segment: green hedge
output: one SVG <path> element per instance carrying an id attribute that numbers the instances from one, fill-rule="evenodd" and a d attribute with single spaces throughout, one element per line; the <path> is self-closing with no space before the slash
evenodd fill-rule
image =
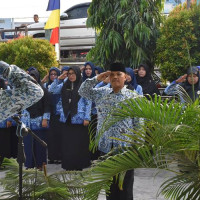
<path id="1" fill-rule="evenodd" d="M 161 28 L 161 34 L 157 42 L 156 57 L 156 62 L 160 67 L 163 78 L 170 81 L 174 80 L 178 77 L 186 72 L 187 68 L 191 65 L 200 65 L 200 6 L 192 5 L 191 9 L 187 10 L 186 8 L 186 4 L 177 7 L 171 12 L 169 16 L 163 24 Z"/>
<path id="2" fill-rule="evenodd" d="M 58 64 L 56 60 L 56 56 L 54 48 L 49 42 L 50 41 L 40 39 L 36 39 L 29 37 L 24 37 L 22 38 L 10 40 L 6 43 L 0 43 L 0 60 L 2 60 L 10 64 L 14 64 L 25 70 L 27 70 L 30 66 L 34 66 L 35 67 L 40 71 L 41 75 L 41 77 L 45 75 L 50 67 L 54 66 L 58 66 Z"/>

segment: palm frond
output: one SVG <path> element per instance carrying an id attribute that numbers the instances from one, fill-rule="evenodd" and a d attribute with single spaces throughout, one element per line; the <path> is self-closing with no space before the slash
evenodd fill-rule
<path id="1" fill-rule="evenodd" d="M 184 160 L 184 164 L 179 158 L 179 163 L 178 165 L 180 172 L 179 174 L 169 179 L 162 184 L 160 189 L 160 193 L 164 194 L 165 197 L 170 199 L 175 200 L 188 199 L 195 200 L 200 198 L 200 187 L 199 176 L 196 176 L 199 170 L 199 168 L 195 163 L 191 162 L 188 159 Z"/>
<path id="2" fill-rule="evenodd" d="M 29 170 L 23 170 L 23 199 L 30 199 L 32 198 L 40 200 L 42 199 L 45 200 L 54 199 L 63 200 L 72 198 L 75 199 L 82 199 L 84 194 L 83 190 L 81 187 L 81 183 L 74 178 L 75 174 L 74 173 L 72 181 L 72 174 L 70 178 L 70 172 L 63 172 L 57 173 L 47 176 L 41 171 L 37 171 L 37 177 L 33 168 Z M 19 180 L 18 177 L 18 165 L 15 159 L 6 159 L 4 163 L 9 170 L 6 174 L 5 178 L 0 180 L 0 184 L 3 186 L 4 190 L 0 195 L 0 199 L 18 199 Z M 64 179 L 57 178 L 62 176 Z"/>

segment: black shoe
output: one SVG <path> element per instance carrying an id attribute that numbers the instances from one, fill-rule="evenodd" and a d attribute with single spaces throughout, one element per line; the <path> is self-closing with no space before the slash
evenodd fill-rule
<path id="1" fill-rule="evenodd" d="M 54 160 L 50 160 L 49 159 L 48 164 L 55 164 L 55 161 Z"/>
<path id="2" fill-rule="evenodd" d="M 62 163 L 61 160 L 55 160 L 55 162 L 53 163 L 57 164 L 61 164 Z"/>

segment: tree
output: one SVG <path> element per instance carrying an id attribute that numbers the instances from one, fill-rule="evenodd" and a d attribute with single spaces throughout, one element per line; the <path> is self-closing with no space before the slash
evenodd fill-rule
<path id="1" fill-rule="evenodd" d="M 109 63 L 117 60 L 123 62 L 126 66 L 130 66 L 137 67 L 141 62 L 145 62 L 151 66 L 155 65 L 153 56 L 156 44 L 156 39 L 158 35 L 158 28 L 160 25 L 161 20 L 161 16 L 160 12 L 162 9 L 164 1 L 162 0 L 154 0 L 156 1 L 148 0 L 103 0 L 105 1 L 97 0 L 93 0 L 88 10 L 88 18 L 87 23 L 88 27 L 92 27 L 96 29 L 97 33 L 96 44 L 94 48 L 92 48 L 87 56 L 87 59 L 92 61 L 99 65 L 105 67 Z"/>
<path id="2" fill-rule="evenodd" d="M 193 3 L 191 9 L 187 10 L 186 2 L 184 5 L 179 5 L 171 12 L 169 16 L 163 24 L 161 28 L 161 32 L 157 42 L 156 57 L 156 64 L 160 67 L 163 78 L 172 81 L 176 79 L 181 75 L 186 72 L 190 65 L 199 65 L 200 49 L 199 42 L 200 44 L 200 7 Z"/>
<path id="3" fill-rule="evenodd" d="M 23 38 L 11 40 L 6 43 L 1 43 L 0 46 L 0 60 L 2 60 L 8 63 L 9 64 L 14 64 L 25 70 L 27 70 L 30 66 L 34 66 L 35 67 L 40 71 L 41 75 L 41 76 L 47 74 L 49 68 L 53 66 L 57 66 L 58 64 L 56 60 L 56 55 L 53 46 L 48 42 L 50 41 L 40 39 L 36 39 L 29 37 L 23 37 Z"/>

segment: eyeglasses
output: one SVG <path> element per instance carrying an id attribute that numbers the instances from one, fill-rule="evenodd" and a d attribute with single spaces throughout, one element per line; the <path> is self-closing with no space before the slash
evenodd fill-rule
<path id="1" fill-rule="evenodd" d="M 51 76 L 57 76 L 57 74 L 55 73 L 51 74 L 49 75 Z"/>
<path id="2" fill-rule="evenodd" d="M 68 76 L 74 76 L 76 74 L 74 73 L 68 73 Z"/>

